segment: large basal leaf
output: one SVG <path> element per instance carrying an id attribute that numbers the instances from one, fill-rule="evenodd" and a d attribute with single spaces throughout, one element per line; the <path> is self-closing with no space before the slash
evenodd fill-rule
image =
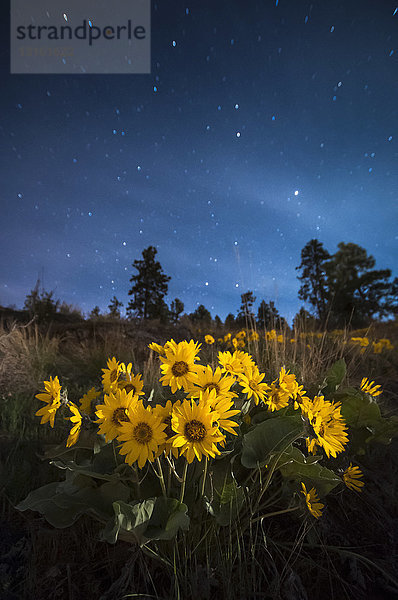
<path id="1" fill-rule="evenodd" d="M 372 442 L 378 442 L 386 445 L 390 443 L 393 437 L 398 435 L 398 416 L 393 416 L 387 419 L 383 417 L 373 425 L 371 427 L 372 433 L 366 440 L 367 443 Z"/>
<path id="2" fill-rule="evenodd" d="M 144 532 L 144 536 L 147 541 L 152 540 L 169 540 L 175 537 L 175 536 L 180 529 L 184 531 L 189 529 L 190 518 L 187 514 L 188 507 L 184 503 L 180 503 L 177 499 L 160 497 L 156 499 L 152 515 L 149 521 L 148 526 Z"/>
<path id="3" fill-rule="evenodd" d="M 364 453 L 365 443 L 374 442 L 389 444 L 392 438 L 398 435 L 398 417 L 394 416 L 387 418 L 382 417 L 379 406 L 375 400 L 369 395 L 353 388 L 346 388 L 336 393 L 336 400 L 340 401 L 342 405 L 341 410 L 343 416 L 347 424 L 353 429 L 362 432 L 358 439 L 362 442 L 358 446 L 357 451 L 362 454 Z M 353 435 L 353 431 L 350 434 L 350 441 L 352 441 Z"/>
<path id="4" fill-rule="evenodd" d="M 91 463 L 84 465 L 77 464 L 73 461 L 64 461 L 60 459 L 50 461 L 50 463 L 58 468 L 67 470 L 96 479 L 108 481 L 114 481 L 116 477 L 115 475 L 108 475 L 99 473 L 93 470 L 93 466 Z"/>
<path id="5" fill-rule="evenodd" d="M 101 538 L 111 543 L 116 542 L 121 532 L 127 532 L 131 534 L 131 538 L 139 543 L 143 542 L 143 534 L 152 515 L 155 502 L 155 498 L 150 498 L 143 501 L 139 501 L 129 504 L 122 501 L 113 502 L 114 517 L 109 521 L 101 534 Z"/>
<path id="6" fill-rule="evenodd" d="M 295 416 L 273 418 L 260 423 L 243 436 L 242 451 L 241 459 L 242 465 L 248 468 L 254 468 L 265 465 L 272 454 L 284 451 L 292 442 L 298 438 L 303 431 L 302 419 L 300 415 Z"/>
<path id="7" fill-rule="evenodd" d="M 51 500 L 56 493 L 59 483 L 58 482 L 54 482 L 45 485 L 29 493 L 27 497 L 14 507 L 19 511 L 32 510 L 36 511 L 41 512 L 40 507 L 51 501 Z"/>
<path id="8" fill-rule="evenodd" d="M 101 448 L 105 443 L 97 434 L 91 431 L 82 431 L 77 442 L 71 447 L 66 447 L 65 441 L 61 444 L 55 445 L 53 444 L 49 445 L 41 458 L 46 459 L 57 458 L 61 456 L 66 458 L 70 457 L 71 458 L 76 455 L 76 451 L 83 450 L 93 451 L 95 447 Z"/>
<path id="9" fill-rule="evenodd" d="M 206 495 L 209 500 L 206 503 L 207 509 L 219 525 L 224 526 L 228 525 L 237 517 L 244 502 L 244 493 L 242 488 L 237 485 L 236 480 L 232 477 L 230 460 L 225 459 L 223 460 L 218 460 L 214 462 L 208 476 L 206 484 Z"/>
<path id="10" fill-rule="evenodd" d="M 314 487 L 321 496 L 326 495 L 341 482 L 341 479 L 332 471 L 313 461 L 313 457 L 306 458 L 302 452 L 297 447 L 290 447 L 289 452 L 283 453 L 284 463 L 279 469 L 283 477 L 305 483 L 307 486 Z M 290 456 L 290 460 L 286 459 Z"/>
<path id="11" fill-rule="evenodd" d="M 112 515 L 112 504 L 116 499 L 121 498 L 128 500 L 130 493 L 129 488 L 120 482 L 109 482 L 97 487 L 91 478 L 85 476 L 80 473 L 72 473 L 68 472 L 66 480 L 60 483 L 49 484 L 30 493 L 26 499 L 17 505 L 17 509 L 23 511 L 28 509 L 40 512 L 52 526 L 59 528 L 64 528 L 70 526 L 83 514 L 91 514 L 106 522 Z"/>
<path id="12" fill-rule="evenodd" d="M 324 395 L 327 400 L 334 394 L 341 384 L 346 374 L 346 364 L 344 359 L 338 359 L 327 372 L 323 383 L 321 387 L 323 396 Z"/>
<path id="13" fill-rule="evenodd" d="M 118 538 L 138 542 L 141 546 L 151 540 L 169 540 L 175 537 L 179 529 L 186 531 L 189 527 L 189 518 L 187 514 L 188 507 L 174 498 L 157 497 L 131 503 L 126 503 L 121 501 L 113 502 L 114 518 L 109 521 L 101 534 L 103 539 L 114 544 Z"/>
<path id="14" fill-rule="evenodd" d="M 341 410 L 342 415 L 347 424 L 351 427 L 360 428 L 374 425 L 381 420 L 381 416 L 380 409 L 377 403 L 368 395 L 360 392 L 354 389 L 347 389 L 337 395 L 336 399 L 342 403 Z"/>

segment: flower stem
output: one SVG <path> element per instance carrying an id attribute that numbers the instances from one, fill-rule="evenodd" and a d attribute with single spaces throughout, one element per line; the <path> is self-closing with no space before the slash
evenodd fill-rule
<path id="1" fill-rule="evenodd" d="M 254 523 L 263 519 L 282 514 L 292 512 L 297 510 L 301 507 L 300 506 L 296 506 L 291 508 L 276 511 L 262 515 L 251 520 L 251 523 Z"/>
<path id="2" fill-rule="evenodd" d="M 208 462 L 208 457 L 205 457 L 205 464 L 203 473 L 203 477 L 201 489 L 201 496 L 203 497 L 204 495 L 206 478 L 207 474 Z"/>
<path id="3" fill-rule="evenodd" d="M 184 498 L 185 489 L 187 476 L 188 465 L 188 461 L 186 461 L 184 467 L 182 482 L 180 496 L 180 503 L 182 503 Z"/>
<path id="4" fill-rule="evenodd" d="M 166 487 L 161 464 L 159 457 L 155 460 L 157 461 L 158 469 L 158 476 L 160 480 L 162 491 L 164 497 L 167 497 Z"/>
<path id="5" fill-rule="evenodd" d="M 139 500 L 141 499 L 141 495 L 140 484 L 138 473 L 136 464 L 134 463 L 132 466 L 134 474 L 134 478 L 133 481 L 137 497 L 138 501 Z"/>

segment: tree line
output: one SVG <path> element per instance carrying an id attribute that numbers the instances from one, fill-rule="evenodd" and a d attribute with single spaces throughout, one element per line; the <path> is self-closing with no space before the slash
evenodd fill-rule
<path id="1" fill-rule="evenodd" d="M 319 328 L 362 327 L 377 319 L 393 316 L 398 313 L 398 277 L 391 281 L 391 271 L 387 269 L 375 269 L 375 259 L 363 248 L 353 243 L 339 243 L 336 254 L 330 254 L 317 239 L 311 239 L 301 251 L 301 263 L 296 267 L 300 284 L 298 298 L 306 303 L 294 317 L 293 327 Z M 156 258 L 157 250 L 153 245 L 142 251 L 142 258 L 134 261 L 132 265 L 136 272 L 130 277 L 131 287 L 127 294 L 132 297 L 126 307 L 126 315 L 128 319 L 148 320 L 159 319 L 161 323 L 178 323 L 184 311 L 184 303 L 177 297 L 168 306 L 165 299 L 171 277 L 165 274 L 160 263 Z M 273 301 L 261 300 L 256 313 L 253 308 L 257 298 L 251 290 L 241 294 L 241 305 L 236 314 L 230 313 L 223 323 L 219 316 L 212 319 L 210 311 L 201 303 L 188 317 L 194 324 L 224 326 L 228 328 L 256 326 L 263 329 L 286 327 L 286 321 L 279 313 Z M 41 288 L 39 279 L 35 287 L 26 297 L 24 309 L 41 320 L 49 320 L 56 312 L 84 318 L 79 309 L 54 299 L 54 292 L 47 292 Z M 114 296 L 110 301 L 107 314 L 102 316 L 98 305 L 89 314 L 89 319 L 111 318 L 120 319 L 123 303 Z"/>

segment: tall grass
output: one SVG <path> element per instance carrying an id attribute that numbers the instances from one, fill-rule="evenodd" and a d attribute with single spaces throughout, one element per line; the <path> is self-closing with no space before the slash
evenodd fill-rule
<path id="1" fill-rule="evenodd" d="M 316 524 L 308 519 L 296 520 L 288 514 L 253 523 L 247 530 L 239 520 L 219 530 L 202 513 L 192 517 L 192 528 L 177 542 L 157 542 L 141 549 L 119 541 L 115 548 L 98 540 L 98 525 L 83 517 L 72 529 L 59 532 L 43 525 L 41 518 L 16 514 L 11 507 L 30 490 L 58 477 L 59 471 L 39 462 L 46 444 L 65 440 L 64 430 L 40 427 L 34 414 L 39 404 L 35 397 L 44 379 L 57 375 L 73 400 L 94 385 L 99 386 L 101 371 L 110 356 L 133 364 L 135 373 L 142 372 L 147 394 L 154 388 L 158 397 L 167 397 L 167 390 L 159 384 L 159 361 L 146 347 L 150 341 L 163 343 L 169 338 L 182 339 L 178 332 L 119 325 L 82 332 L 42 330 L 32 324 L 0 329 L 0 397 L 2 416 L 2 514 L 14 527 L 16 539 L 27 541 L 14 546 L 15 558 L 21 569 L 19 579 L 10 572 L 9 585 L 16 597 L 44 599 L 93 597 L 111 600 L 127 597 L 165 599 L 225 600 L 279 599 L 388 598 L 394 584 L 380 569 L 390 573 L 394 570 L 389 553 L 394 542 L 385 532 L 392 530 L 397 517 L 393 499 L 397 491 L 398 461 L 389 448 L 371 449 L 360 464 L 367 478 L 364 495 L 337 494 L 328 499 L 329 516 Z M 281 330 L 282 342 L 258 330 L 260 341 L 249 341 L 244 349 L 251 353 L 269 382 L 276 377 L 282 365 L 291 370 L 310 393 L 316 393 L 327 368 L 342 356 L 347 361 L 347 384 L 357 384 L 363 376 L 377 377 L 387 392 L 391 411 L 396 397 L 396 352 L 376 356 L 349 343 L 353 332 L 346 330 L 335 334 Z M 203 343 L 201 354 L 203 361 L 216 366 L 218 350 L 232 349 L 223 344 L 207 345 Z M 192 338 L 203 341 L 204 332 L 191 329 Z M 378 561 L 379 571 L 370 565 L 375 557 Z"/>

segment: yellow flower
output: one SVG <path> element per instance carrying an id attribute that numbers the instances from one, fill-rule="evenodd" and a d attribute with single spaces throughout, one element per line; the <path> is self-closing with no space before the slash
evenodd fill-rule
<path id="1" fill-rule="evenodd" d="M 235 383 L 235 379 L 231 376 L 227 375 L 223 375 L 220 367 L 216 367 L 214 373 L 210 365 L 203 366 L 197 365 L 197 378 L 194 385 L 191 384 L 188 395 L 192 398 L 199 398 L 201 392 L 215 390 L 215 394 L 218 399 L 225 398 L 232 399 L 238 395 L 230 390 L 231 386 Z"/>
<path id="2" fill-rule="evenodd" d="M 131 373 L 132 367 L 131 363 L 128 364 L 126 368 L 122 362 L 123 370 L 123 375 L 124 379 L 118 382 L 118 387 L 125 390 L 128 393 L 132 392 L 133 396 L 139 396 L 144 395 L 143 388 L 143 382 L 141 379 L 142 375 L 140 374 L 135 375 Z"/>
<path id="3" fill-rule="evenodd" d="M 322 510 L 325 505 L 319 502 L 319 497 L 317 496 L 315 488 L 312 488 L 307 492 L 305 484 L 301 482 L 302 488 L 301 493 L 304 495 L 307 507 L 309 511 L 314 517 L 318 519 L 322 514 Z"/>
<path id="4" fill-rule="evenodd" d="M 237 340 L 244 339 L 246 336 L 246 332 L 245 330 L 241 330 L 241 331 L 237 333 L 235 337 L 236 337 Z"/>
<path id="5" fill-rule="evenodd" d="M 70 447 L 76 443 L 79 437 L 81 429 L 82 423 L 82 416 L 79 411 L 77 406 L 73 403 L 69 403 L 68 406 L 71 412 L 72 412 L 72 416 L 66 418 L 73 423 L 73 425 L 70 431 L 67 441 L 66 446 Z"/>
<path id="6" fill-rule="evenodd" d="M 241 385 L 243 393 L 247 395 L 248 400 L 252 397 L 257 405 L 261 399 L 263 402 L 267 392 L 270 388 L 265 382 L 262 383 L 266 373 L 260 373 L 258 367 L 254 366 L 246 375 L 242 374 L 239 377 L 239 384 Z"/>
<path id="7" fill-rule="evenodd" d="M 83 395 L 81 399 L 79 400 L 80 404 L 80 410 L 88 415 L 90 415 L 92 411 L 92 405 L 94 400 L 100 396 L 101 392 L 97 391 L 95 387 L 92 387 L 87 393 Z"/>
<path id="8" fill-rule="evenodd" d="M 156 352 L 161 356 L 165 356 L 166 350 L 166 349 L 175 350 L 177 347 L 177 343 L 172 339 L 168 341 L 167 341 L 164 346 L 162 346 L 154 342 L 148 345 L 149 348 L 155 352 Z"/>
<path id="9" fill-rule="evenodd" d="M 98 434 L 105 434 L 105 440 L 108 442 L 119 436 L 121 424 L 129 421 L 127 410 L 131 405 L 136 403 L 137 399 L 133 396 L 132 392 L 128 393 L 123 389 L 116 389 L 116 391 L 104 396 L 104 404 L 97 406 L 96 415 L 98 418 L 97 422 L 99 424 Z"/>
<path id="10" fill-rule="evenodd" d="M 344 447 L 348 442 L 347 427 L 341 414 L 341 404 L 325 401 L 323 396 L 316 396 L 312 402 L 309 398 L 302 398 L 301 408 L 302 412 L 308 419 L 313 432 L 312 438 L 307 438 L 306 442 L 309 452 L 315 452 L 316 446 L 322 447 L 329 459 L 330 455 L 335 458 L 338 453 L 344 451 Z"/>
<path id="11" fill-rule="evenodd" d="M 148 460 L 152 463 L 159 454 L 159 447 L 166 443 L 165 423 L 162 423 L 160 416 L 156 414 L 150 407 L 144 408 L 142 401 L 138 401 L 127 409 L 128 414 L 128 418 L 127 422 L 123 422 L 118 433 L 118 440 L 123 442 L 119 450 L 120 454 L 125 455 L 125 461 L 131 465 L 135 462 L 138 462 L 138 467 L 142 468 Z"/>
<path id="12" fill-rule="evenodd" d="M 388 350 L 393 350 L 394 348 L 394 347 L 391 343 L 389 339 L 385 338 L 381 338 L 378 343 L 382 345 L 382 347 L 384 347 Z"/>
<path id="13" fill-rule="evenodd" d="M 297 395 L 299 387 L 294 374 L 289 374 L 289 371 L 286 372 L 285 368 L 283 366 L 280 371 L 279 378 L 279 386 L 282 391 L 289 394 L 289 397 L 293 397 L 295 399 Z"/>
<path id="14" fill-rule="evenodd" d="M 369 381 L 369 379 L 365 378 L 363 378 L 361 382 L 360 390 L 368 394 L 373 397 L 376 397 L 382 393 L 381 386 L 382 385 L 376 385 L 374 381 Z"/>
<path id="15" fill-rule="evenodd" d="M 60 402 L 51 404 L 49 403 L 44 406 L 35 413 L 36 416 L 42 416 L 40 424 L 45 424 L 46 422 L 50 422 L 51 427 L 54 427 L 55 415 L 60 405 Z"/>
<path id="16" fill-rule="evenodd" d="M 240 411 L 233 408 L 233 400 L 229 398 L 217 396 L 214 389 L 209 389 L 201 394 L 199 401 L 209 405 L 211 409 L 213 417 L 213 425 L 217 425 L 221 429 L 233 434 L 236 435 L 238 434 L 233 430 L 240 425 L 237 422 L 230 419 L 240 413 Z"/>
<path id="17" fill-rule="evenodd" d="M 293 338 L 290 339 L 290 343 L 293 343 L 291 344 L 296 343 L 297 340 Z"/>
<path id="18" fill-rule="evenodd" d="M 256 365 L 250 354 L 241 350 L 237 350 L 233 353 L 239 360 L 241 362 L 243 375 L 244 374 L 248 375 L 247 374 L 251 372 L 251 371 Z"/>
<path id="19" fill-rule="evenodd" d="M 169 385 L 173 394 L 179 389 L 183 388 L 186 392 L 189 388 L 191 384 L 195 382 L 197 370 L 195 363 L 200 346 L 191 340 L 189 343 L 185 341 L 179 343 L 175 349 L 167 347 L 165 352 L 165 356 L 160 358 L 163 363 L 160 368 L 163 374 L 160 380 L 163 386 Z"/>
<path id="20" fill-rule="evenodd" d="M 197 404 L 193 401 L 184 400 L 180 407 L 174 409 L 171 424 L 176 434 L 170 441 L 172 441 L 173 446 L 180 449 L 180 455 L 185 455 L 187 462 L 190 463 L 196 458 L 201 462 L 202 456 L 209 457 L 213 457 L 221 453 L 216 444 L 224 441 L 225 437 L 220 432 L 217 426 L 213 426 L 213 415 L 209 405 L 201 401 Z"/>
<path id="21" fill-rule="evenodd" d="M 276 381 L 274 381 L 269 388 L 264 402 L 267 406 L 270 411 L 276 411 L 286 407 L 289 403 L 290 394 L 276 385 Z"/>
<path id="22" fill-rule="evenodd" d="M 275 330 L 273 328 L 272 330 L 268 332 L 267 330 L 266 335 L 266 339 L 269 341 L 278 339 L 277 338 L 277 334 Z"/>
<path id="23" fill-rule="evenodd" d="M 35 413 L 36 416 L 41 416 L 40 424 L 50 422 L 51 427 L 54 427 L 55 416 L 56 412 L 60 406 L 61 399 L 60 395 L 61 391 L 61 387 L 57 375 L 53 380 L 51 376 L 49 380 L 44 382 L 45 391 L 36 395 L 36 398 L 47 404 L 44 406 Z"/>
<path id="24" fill-rule="evenodd" d="M 107 364 L 107 368 L 103 369 L 102 381 L 103 387 L 105 393 L 110 393 L 111 391 L 116 389 L 119 378 L 123 368 L 121 363 L 118 362 L 114 356 L 112 359 L 108 359 Z"/>
<path id="25" fill-rule="evenodd" d="M 165 425 L 164 433 L 166 434 L 166 440 L 164 444 L 160 445 L 158 451 L 159 456 L 163 451 L 167 455 L 169 455 L 171 451 L 175 458 L 178 458 L 178 449 L 172 446 L 171 438 L 176 434 L 171 427 L 171 421 L 174 408 L 181 405 L 181 401 L 177 401 L 173 404 L 169 399 L 164 406 L 160 405 L 156 405 L 153 409 L 153 414 L 159 417 L 161 422 Z"/>
<path id="26" fill-rule="evenodd" d="M 369 339 L 366 337 L 351 337 L 351 341 L 356 345 L 358 345 L 363 348 L 366 348 L 369 344 Z"/>
<path id="27" fill-rule="evenodd" d="M 356 466 L 352 466 L 351 462 L 349 466 L 345 471 L 343 475 L 343 479 L 346 486 L 354 491 L 361 492 L 365 482 L 359 480 L 363 475 L 362 471 Z"/>
<path id="28" fill-rule="evenodd" d="M 153 342 L 148 345 L 148 346 L 150 349 L 162 356 L 165 356 L 165 351 L 164 347 L 154 342 Z"/>
<path id="29" fill-rule="evenodd" d="M 215 341 L 214 337 L 209 334 L 207 335 L 205 335 L 205 340 L 206 344 L 210 345 L 214 343 Z"/>
<path id="30" fill-rule="evenodd" d="M 259 335 L 256 331 L 252 331 L 250 335 L 249 341 L 259 341 Z"/>
<path id="31" fill-rule="evenodd" d="M 231 333 L 227 333 L 224 337 L 224 342 L 226 343 L 230 341 L 231 339 Z"/>
<path id="32" fill-rule="evenodd" d="M 232 344 L 235 349 L 237 349 L 238 345 L 238 340 L 235 336 L 233 339 L 232 337 Z"/>
<path id="33" fill-rule="evenodd" d="M 278 343 L 282 343 L 284 342 L 284 338 L 282 334 L 281 334 L 277 336 L 277 339 Z"/>
<path id="34" fill-rule="evenodd" d="M 383 344 L 380 342 L 373 342 L 372 345 L 373 349 L 373 353 L 376 354 L 381 354 L 383 348 Z"/>
<path id="35" fill-rule="evenodd" d="M 294 399 L 294 409 L 297 410 L 301 405 L 304 399 L 307 401 L 311 401 L 310 400 L 306 395 L 308 393 L 304 390 L 303 385 L 299 385 Z"/>
<path id="36" fill-rule="evenodd" d="M 45 391 L 38 394 L 35 396 L 40 400 L 49 403 L 53 403 L 60 402 L 60 398 L 61 386 L 57 375 L 53 380 L 51 375 L 49 381 L 44 381 Z"/>
<path id="37" fill-rule="evenodd" d="M 236 353 L 232 354 L 227 351 L 225 352 L 218 352 L 218 360 L 223 372 L 235 376 L 239 374 L 243 371 L 242 363 L 236 355 Z"/>

